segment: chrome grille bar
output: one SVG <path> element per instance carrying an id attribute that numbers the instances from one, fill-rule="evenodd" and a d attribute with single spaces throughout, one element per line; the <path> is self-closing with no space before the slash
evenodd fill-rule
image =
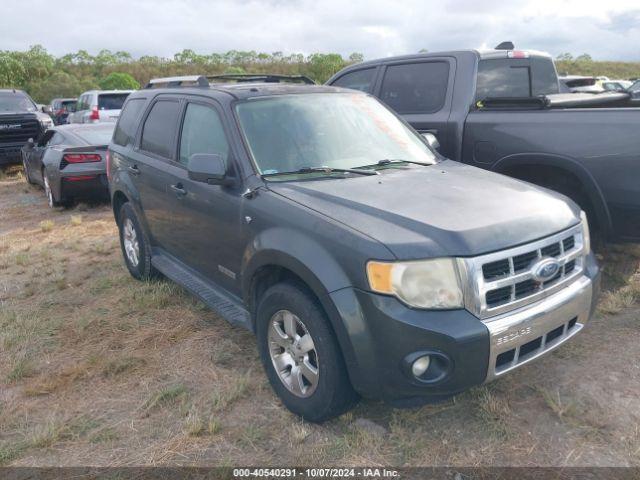
<path id="1" fill-rule="evenodd" d="M 582 226 L 579 224 L 564 231 L 534 242 L 514 248 L 476 257 L 461 259 L 460 266 L 466 273 L 467 283 L 465 291 L 465 307 L 474 314 L 483 319 L 504 313 L 537 301 L 550 295 L 571 283 L 581 276 L 584 269 L 584 246 Z M 542 253 L 545 249 L 560 253 L 554 257 L 560 264 L 560 271 L 554 278 L 542 283 L 535 281 L 530 267 L 537 261 L 548 256 Z M 508 260 L 509 269 L 508 273 L 487 279 L 483 266 Z M 527 259 L 531 257 L 526 267 L 516 268 L 514 258 Z M 487 301 L 488 293 L 493 293 L 494 305 Z M 569 244 L 574 243 L 571 248 L 565 250 L 565 241 Z M 497 270 L 489 268 L 489 273 Z M 566 270 L 573 265 L 572 270 Z"/>

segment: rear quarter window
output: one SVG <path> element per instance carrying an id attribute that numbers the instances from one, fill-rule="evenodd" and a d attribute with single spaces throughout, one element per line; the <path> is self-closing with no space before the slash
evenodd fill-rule
<path id="1" fill-rule="evenodd" d="M 144 98 L 136 98 L 130 100 L 125 104 L 117 123 L 113 135 L 113 143 L 124 146 L 131 144 L 135 136 L 140 119 L 140 115 L 146 101 Z"/>
<path id="2" fill-rule="evenodd" d="M 446 97 L 449 74 L 449 63 L 444 61 L 426 62 L 387 66 L 380 93 L 380 99 L 397 112 L 402 114 L 415 113 L 433 113 L 439 111 L 444 105 Z"/>
<path id="3" fill-rule="evenodd" d="M 140 144 L 140 149 L 167 159 L 174 159 L 174 141 L 180 107 L 179 101 L 170 100 L 160 100 L 153 105 L 150 112 L 147 117 L 143 129 Z"/>

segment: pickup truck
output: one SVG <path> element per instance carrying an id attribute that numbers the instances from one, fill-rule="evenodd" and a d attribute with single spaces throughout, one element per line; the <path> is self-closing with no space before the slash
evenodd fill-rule
<path id="1" fill-rule="evenodd" d="M 48 128 L 53 126 L 53 122 L 49 115 L 40 111 L 33 100 L 23 91 L 12 89 L 0 89 L 0 165 L 15 163 L 21 163 L 21 148 L 31 139 L 36 139 Z"/>
<path id="2" fill-rule="evenodd" d="M 435 135 L 439 143 L 440 152 L 448 158 L 524 180 L 562 193 L 574 200 L 587 212 L 592 231 L 609 240 L 640 240 L 640 135 L 640 109 L 629 107 L 628 95 L 616 93 L 590 94 L 562 94 L 552 57 L 542 52 L 496 49 L 440 52 L 386 58 L 362 63 L 345 68 L 329 79 L 328 84 L 365 91 L 378 97 L 418 131 Z"/>
<path id="3" fill-rule="evenodd" d="M 290 410 L 311 421 L 320 422 L 346 411 L 362 395 L 405 406 L 444 398 L 503 376 L 555 349 L 581 331 L 595 309 L 600 274 L 590 244 L 587 222 L 578 205 L 553 191 L 443 158 L 419 135 L 371 95 L 327 86 L 282 84 L 283 76 L 236 76 L 238 83 L 210 83 L 206 76 L 156 79 L 127 99 L 115 129 L 106 160 L 112 204 L 125 265 L 134 278 L 142 280 L 161 274 L 185 287 L 226 320 L 255 333 L 264 370 L 275 392 Z"/>

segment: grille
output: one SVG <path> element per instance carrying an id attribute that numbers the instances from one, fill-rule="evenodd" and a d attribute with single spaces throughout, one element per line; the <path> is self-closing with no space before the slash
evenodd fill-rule
<path id="1" fill-rule="evenodd" d="M 568 337 L 574 334 L 577 324 L 577 317 L 572 319 L 568 322 L 550 331 L 543 335 L 517 347 L 499 354 L 496 359 L 495 366 L 496 375 L 502 373 L 532 358 L 541 354 L 561 342 Z"/>
<path id="2" fill-rule="evenodd" d="M 581 224 L 563 232 L 523 246 L 466 260 L 466 266 L 472 284 L 468 290 L 475 293 L 466 297 L 465 302 L 467 308 L 481 318 L 485 318 L 505 312 L 536 301 L 549 295 L 578 278 L 583 268 L 583 242 Z M 532 266 L 543 258 L 556 258 L 561 267 L 553 278 L 540 282 L 533 278 Z"/>
<path id="3" fill-rule="evenodd" d="M 22 115 L 13 115 L 9 116 L 0 116 L 0 143 L 26 143 L 29 138 L 37 138 L 40 131 L 40 125 L 38 121 L 35 117 L 26 117 Z M 20 125 L 20 128 L 13 128 L 9 129 L 3 128 L 3 125 Z"/>

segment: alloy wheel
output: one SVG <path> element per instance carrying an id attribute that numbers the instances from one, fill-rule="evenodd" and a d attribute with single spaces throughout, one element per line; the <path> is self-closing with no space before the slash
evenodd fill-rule
<path id="1" fill-rule="evenodd" d="M 317 388 L 319 379 L 319 368 L 318 357 L 314 342 L 305 325 L 298 316 L 287 310 L 280 310 L 271 317 L 268 332 L 268 347 L 271 360 L 280 380 L 290 392 L 299 397 L 304 398 L 310 397 Z"/>
<path id="2" fill-rule="evenodd" d="M 137 267 L 139 262 L 139 244 L 133 223 L 130 218 L 126 218 L 123 224 L 123 243 L 125 252 L 128 260 L 133 267 Z"/>
<path id="3" fill-rule="evenodd" d="M 48 178 L 44 172 L 43 173 L 44 185 L 45 189 L 45 193 L 47 197 L 47 201 L 50 208 L 54 208 L 54 201 L 52 191 L 49 182 Z"/>

